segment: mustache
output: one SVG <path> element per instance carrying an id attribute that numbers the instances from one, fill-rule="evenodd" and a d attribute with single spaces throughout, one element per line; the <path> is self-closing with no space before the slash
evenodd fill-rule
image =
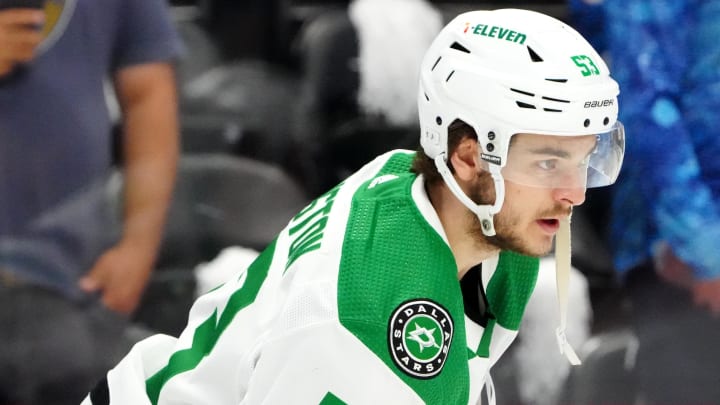
<path id="1" fill-rule="evenodd" d="M 551 209 L 541 212 L 539 215 L 540 218 L 553 217 L 560 217 L 565 216 L 569 217 L 572 213 L 573 209 L 572 207 L 566 207 L 558 205 Z"/>

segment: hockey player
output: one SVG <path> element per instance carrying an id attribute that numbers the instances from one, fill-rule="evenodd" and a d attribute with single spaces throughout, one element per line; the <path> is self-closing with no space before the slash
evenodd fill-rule
<path id="1" fill-rule="evenodd" d="M 581 36 L 559 20 L 531 11 L 508 9 L 462 13 L 444 28 L 428 50 L 421 67 L 418 97 L 422 144 L 419 152 L 393 151 L 380 156 L 299 212 L 248 269 L 197 300 L 190 312 L 188 326 L 179 338 L 157 335 L 140 342 L 85 399 L 84 405 L 117 404 L 480 404 L 483 385 L 491 403 L 494 399 L 489 370 L 515 337 L 526 304 L 537 278 L 538 257 L 550 252 L 556 232 L 566 240 L 555 250 L 567 252 L 568 220 L 573 206 L 583 203 L 586 187 L 609 185 L 616 179 L 624 153 L 624 133 L 616 118 L 618 87 L 601 58 Z M 562 324 L 559 333 L 563 349 L 574 364 L 578 360 L 563 338 Z"/>

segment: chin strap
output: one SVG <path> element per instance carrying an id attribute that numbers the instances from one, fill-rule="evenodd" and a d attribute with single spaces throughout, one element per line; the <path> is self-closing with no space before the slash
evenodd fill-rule
<path id="1" fill-rule="evenodd" d="M 556 236 L 555 250 L 557 295 L 559 307 L 559 326 L 556 330 L 557 343 L 558 343 L 560 352 L 565 355 L 571 365 L 578 365 L 582 363 L 568 341 L 566 336 L 568 296 L 568 292 L 571 264 L 571 249 L 570 216 L 560 220 L 560 226 Z"/>
<path id="2" fill-rule="evenodd" d="M 496 235 L 493 220 L 493 215 L 499 212 L 504 201 L 504 192 L 505 194 L 504 182 L 498 168 L 494 167 L 490 172 L 493 178 L 496 198 L 494 205 L 478 205 L 469 198 L 458 184 L 446 163 L 445 154 L 442 153 L 434 158 L 435 166 L 451 192 L 455 195 L 457 199 L 477 216 L 480 221 L 482 231 L 485 236 L 492 236 Z"/>
<path id="3" fill-rule="evenodd" d="M 488 369 L 485 380 L 485 390 L 487 402 L 487 405 L 496 405 L 495 387 L 492 378 Z M 481 399 L 478 403 L 479 404 L 483 403 Z"/>

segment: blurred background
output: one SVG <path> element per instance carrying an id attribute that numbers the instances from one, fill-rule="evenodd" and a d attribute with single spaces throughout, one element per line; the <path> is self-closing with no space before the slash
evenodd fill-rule
<path id="1" fill-rule="evenodd" d="M 383 1 L 384 7 L 402 7 L 421 2 L 424 8 L 411 8 L 411 14 L 371 14 L 378 9 L 362 8 L 362 1 L 312 0 L 173 0 L 169 2 L 173 22 L 186 48 L 184 57 L 177 63 L 181 148 L 178 177 L 154 273 L 133 320 L 147 329 L 176 335 L 184 328 L 188 311 L 197 294 L 213 284 L 227 268 L 248 263 L 305 204 L 384 151 L 399 148 L 416 149 L 419 140 L 415 106 L 415 72 L 426 43 L 421 39 L 434 36 L 433 18 L 439 17 L 443 24 L 461 12 L 478 9 L 521 8 L 539 11 L 568 22 L 591 40 L 612 65 L 626 55 L 611 52 L 622 32 L 607 33 L 622 20 L 606 21 L 605 16 L 622 12 L 625 3 L 599 0 L 517 1 Z M 568 329 L 584 365 L 571 369 L 557 349 L 554 334 L 556 306 L 552 268 L 541 270 L 541 280 L 517 342 L 493 369 L 499 404 L 587 404 L 720 403 L 720 395 L 710 400 L 676 399 L 661 401 L 649 393 L 656 386 L 672 387 L 677 376 L 696 369 L 720 387 L 720 366 L 707 369 L 707 365 L 639 363 L 638 318 L 671 328 L 677 318 L 638 317 L 635 307 L 673 306 L 674 295 L 660 295 L 661 304 L 632 297 L 613 259 L 613 204 L 618 204 L 613 189 L 592 189 L 573 217 L 573 265 L 576 290 L 570 308 L 577 313 Z M 648 1 L 644 7 L 632 0 L 627 7 L 637 19 L 622 24 L 650 22 L 652 12 L 688 2 Z M 111 90 L 107 92 L 108 107 L 117 120 L 112 161 L 119 169 L 123 162 L 118 107 Z M 719 350 L 709 342 L 695 343 L 676 341 L 676 345 L 660 345 L 670 351 L 687 352 L 688 346 L 707 345 L 707 357 L 717 360 Z M 703 320 L 696 324 L 679 326 L 697 334 L 719 325 Z M 644 375 L 656 371 L 658 366 L 670 370 L 667 377 L 647 382 Z M 665 36 L 653 27 L 626 39 L 643 44 L 642 32 Z M 647 95 L 656 83 L 650 81 L 634 91 Z M 117 177 L 108 186 L 111 199 L 117 199 Z M 653 256 L 649 254 L 632 266 L 652 265 Z M 639 208 L 628 203 L 625 214 L 639 214 Z M 653 65 L 633 56 L 628 60 L 640 66 Z M 720 60 L 715 59 L 710 69 L 720 70 Z M 657 65 L 646 74 L 659 77 Z"/>

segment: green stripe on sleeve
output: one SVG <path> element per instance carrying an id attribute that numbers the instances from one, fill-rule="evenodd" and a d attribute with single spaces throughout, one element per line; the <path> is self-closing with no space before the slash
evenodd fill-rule
<path id="1" fill-rule="evenodd" d="M 490 352 L 490 345 L 492 338 L 494 328 L 496 323 L 496 319 L 490 319 L 487 324 L 484 330 L 483 335 L 479 344 L 477 351 L 477 356 L 485 358 L 489 358 Z"/>
<path id="2" fill-rule="evenodd" d="M 330 392 L 328 392 L 318 405 L 346 405 L 346 403 Z"/>
<path id="3" fill-rule="evenodd" d="M 219 316 L 216 311 L 196 328 L 194 333 L 191 347 L 174 353 L 170 358 L 167 365 L 152 376 L 146 382 L 146 388 L 148 397 L 153 405 L 157 404 L 160 393 L 166 382 L 174 376 L 186 371 L 194 369 L 206 355 L 210 353 L 223 333 L 232 321 L 236 314 L 253 302 L 256 298 L 259 290 L 266 278 L 274 253 L 276 241 L 273 241 L 249 267 L 247 271 L 247 278 L 242 287 L 234 292 L 229 298 L 227 306 Z"/>
<path id="4" fill-rule="evenodd" d="M 539 259 L 504 250 L 500 255 L 497 268 L 489 282 L 486 293 L 491 313 L 495 316 L 498 324 L 509 330 L 518 330 L 525 308 L 534 289 L 537 280 L 539 268 Z"/>

